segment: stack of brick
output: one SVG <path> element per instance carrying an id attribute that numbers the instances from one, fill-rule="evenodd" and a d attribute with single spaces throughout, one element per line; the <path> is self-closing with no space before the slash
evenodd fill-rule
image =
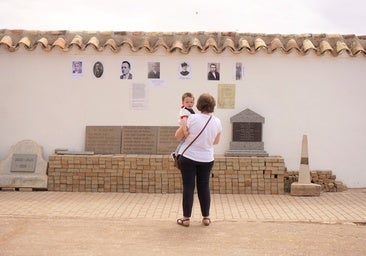
<path id="1" fill-rule="evenodd" d="M 173 160 L 168 155 L 51 155 L 49 158 L 48 181 L 48 190 L 53 191 L 98 192 L 121 192 L 144 193 L 177 193 L 182 191 L 182 184 L 180 171 L 173 166 Z M 285 164 L 283 158 L 279 157 L 216 157 L 211 180 L 211 189 L 212 193 L 228 194 L 284 194 L 284 186 Z"/>
<path id="2" fill-rule="evenodd" d="M 310 170 L 311 182 L 313 183 L 321 185 L 321 191 L 326 192 L 341 192 L 346 190 L 348 188 L 341 181 L 337 181 L 336 179 L 336 175 L 333 174 L 331 170 L 312 170 L 311 172 Z M 299 173 L 299 171 L 288 171 L 285 175 L 285 192 L 290 192 L 291 183 L 296 182 L 298 181 Z"/>
<path id="3" fill-rule="evenodd" d="M 284 194 L 284 180 L 285 166 L 283 158 L 279 157 L 216 157 L 213 172 L 214 176 L 211 180 L 211 190 L 213 193 L 228 194 Z"/>
<path id="4" fill-rule="evenodd" d="M 53 191 L 98 192 L 118 192 L 161 193 L 172 193 L 179 192 L 181 187 L 180 172 L 172 166 L 172 161 L 168 156 L 140 155 L 97 155 L 89 156 L 53 155 L 49 157 L 48 182 L 48 190 Z"/>

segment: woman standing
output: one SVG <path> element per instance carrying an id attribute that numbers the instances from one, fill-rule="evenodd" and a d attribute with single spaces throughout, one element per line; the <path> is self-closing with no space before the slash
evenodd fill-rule
<path id="1" fill-rule="evenodd" d="M 196 107 L 200 113 L 188 117 L 186 124 L 189 132 L 184 142 L 180 148 L 178 153 L 180 156 L 178 163 L 181 171 L 183 183 L 183 217 L 177 220 L 177 224 L 187 227 L 190 225 L 190 219 L 192 211 L 195 186 L 197 182 L 197 190 L 202 216 L 202 223 L 207 226 L 211 223 L 210 216 L 210 205 L 211 201 L 209 183 L 210 175 L 214 162 L 214 150 L 213 146 L 219 143 L 222 126 L 220 120 L 212 114 L 216 105 L 215 99 L 209 94 L 202 94 L 198 99 Z M 175 134 L 176 139 L 180 140 L 184 138 L 183 127 L 180 127 Z"/>

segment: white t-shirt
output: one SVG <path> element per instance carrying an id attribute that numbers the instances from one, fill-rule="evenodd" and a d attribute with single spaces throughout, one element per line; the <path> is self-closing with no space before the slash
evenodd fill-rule
<path id="1" fill-rule="evenodd" d="M 183 117 L 187 117 L 191 115 L 191 112 L 185 108 L 183 107 L 181 107 L 179 113 L 179 118 L 178 123 L 180 124 Z"/>
<path id="2" fill-rule="evenodd" d="M 217 134 L 221 133 L 222 129 L 221 121 L 217 117 L 213 116 L 210 121 L 202 133 L 184 153 L 183 156 L 192 160 L 200 162 L 210 162 L 214 160 L 214 151 L 213 144 Z M 189 134 L 180 148 L 178 153 L 181 154 L 190 143 L 190 142 L 194 140 L 209 119 L 210 115 L 198 113 L 200 114 L 190 115 L 187 120 L 187 125 L 189 132 Z"/>

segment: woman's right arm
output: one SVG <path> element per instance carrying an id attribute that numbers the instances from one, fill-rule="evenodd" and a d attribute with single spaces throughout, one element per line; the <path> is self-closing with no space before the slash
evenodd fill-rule
<path id="1" fill-rule="evenodd" d="M 216 145 L 219 143 L 221 135 L 221 133 L 218 133 L 216 136 L 214 141 L 213 144 Z"/>
<path id="2" fill-rule="evenodd" d="M 185 136 L 184 135 L 184 130 L 182 125 L 176 130 L 175 134 L 175 138 L 178 140 L 182 140 Z"/>

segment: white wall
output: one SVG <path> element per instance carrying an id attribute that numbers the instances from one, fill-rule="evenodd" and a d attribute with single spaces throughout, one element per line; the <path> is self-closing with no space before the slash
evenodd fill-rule
<path id="1" fill-rule="evenodd" d="M 113 53 L 109 51 L 97 52 L 91 47 L 84 51 L 76 49 L 66 53 L 57 48 L 48 53 L 39 48 L 34 51 L 28 51 L 22 48 L 12 54 L 0 47 L 0 67 L 1 73 L 0 96 L 0 159 L 5 159 L 11 146 L 24 139 L 31 139 L 43 146 L 45 158 L 57 148 L 66 148 L 70 150 L 84 150 L 85 127 L 91 125 L 156 125 L 160 126 L 177 125 L 177 115 L 182 93 L 190 91 L 198 97 L 200 93 L 208 92 L 217 97 L 217 84 L 236 84 L 236 109 L 216 109 L 215 113 L 222 121 L 224 130 L 221 143 L 216 148 L 216 154 L 223 154 L 229 149 L 232 133 L 230 117 L 248 108 L 263 116 L 265 120 L 263 127 L 263 138 L 265 150 L 271 155 L 283 156 L 288 170 L 298 169 L 300 160 L 302 135 L 308 135 L 310 169 L 332 170 L 335 175 L 349 187 L 366 187 L 366 165 L 364 160 L 366 155 L 366 135 L 365 100 L 366 88 L 364 84 L 365 58 L 361 56 L 353 58 L 347 55 L 319 57 L 312 53 L 306 56 L 298 56 L 296 52 L 286 55 L 279 53 L 271 54 L 263 53 L 234 55 L 228 52 L 219 55 L 211 52 L 204 54 L 194 50 L 188 55 L 166 53 L 164 49 L 154 54 L 147 54 L 144 50 L 132 54 L 127 46 L 120 53 Z M 130 110 L 129 104 L 131 83 L 148 83 L 147 77 L 147 61 L 161 61 L 161 77 L 166 86 L 148 86 L 148 108 L 144 110 Z M 221 81 L 206 81 L 207 62 L 219 62 L 221 66 Z M 177 75 L 178 66 L 181 61 L 189 61 L 192 66 L 192 80 L 180 80 Z M 132 64 L 133 80 L 119 80 L 121 60 L 129 60 Z M 71 72 L 71 60 L 83 60 L 84 72 L 83 77 L 72 77 Z M 244 62 L 245 76 L 243 81 L 234 81 L 234 72 L 235 62 Z M 95 78 L 92 72 L 93 63 L 100 60 L 104 65 L 104 73 L 101 79 Z"/>

